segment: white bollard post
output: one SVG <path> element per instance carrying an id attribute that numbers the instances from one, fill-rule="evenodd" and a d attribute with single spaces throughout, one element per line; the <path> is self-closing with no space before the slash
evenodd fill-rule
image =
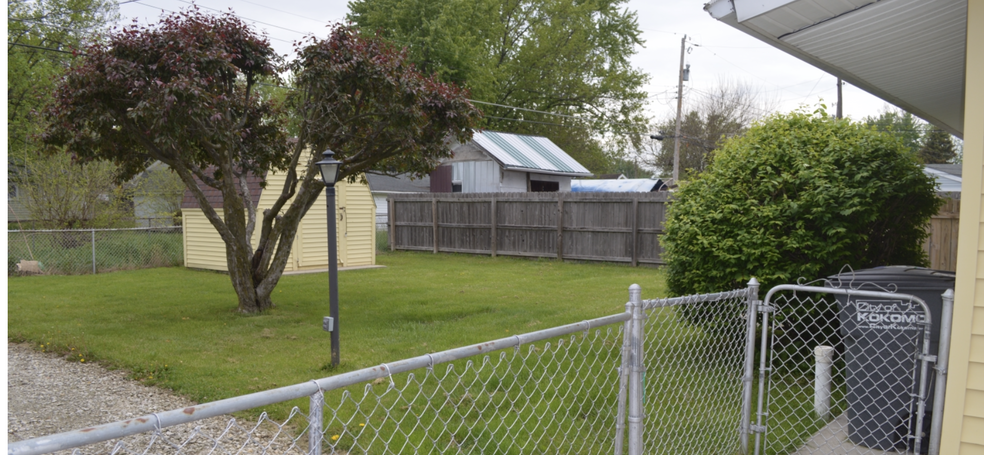
<path id="1" fill-rule="evenodd" d="M 814 406 L 816 415 L 823 420 L 829 420 L 832 383 L 832 364 L 835 353 L 835 348 L 828 346 L 817 346 L 815 349 L 816 364 L 815 369 L 815 393 Z"/>

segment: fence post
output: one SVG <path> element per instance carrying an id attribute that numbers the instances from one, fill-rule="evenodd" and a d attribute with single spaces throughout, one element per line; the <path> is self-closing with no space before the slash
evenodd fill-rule
<path id="1" fill-rule="evenodd" d="M 929 455 L 938 455 L 940 450 L 943 415 L 945 399 L 950 342 L 954 301 L 954 291 L 948 288 L 942 296 L 942 306 L 940 326 L 940 335 L 936 366 L 936 376 L 935 393 L 929 445 Z"/>
<path id="2" fill-rule="evenodd" d="M 435 195 L 432 200 L 432 207 L 433 229 L 433 253 L 439 253 L 439 234 L 437 200 Z"/>
<path id="3" fill-rule="evenodd" d="M 557 239 L 556 243 L 557 253 L 557 260 L 563 260 L 563 208 L 564 202 L 562 194 L 558 192 L 557 219 Z"/>
<path id="4" fill-rule="evenodd" d="M 638 284 L 634 284 L 629 287 L 630 301 L 632 308 L 632 323 L 630 364 L 628 422 L 628 455 L 643 455 L 643 422 L 644 418 L 642 377 L 644 369 L 643 362 L 643 314 L 641 294 L 641 288 Z"/>
<path id="5" fill-rule="evenodd" d="M 632 239 L 631 243 L 632 247 L 631 259 L 633 268 L 634 267 L 638 266 L 638 252 L 639 248 L 638 243 L 638 221 L 639 199 L 639 195 L 633 195 L 632 208 L 632 215 L 631 217 L 632 221 L 631 232 Z"/>
<path id="6" fill-rule="evenodd" d="M 630 358 L 632 347 L 631 339 L 633 323 L 632 319 L 624 321 L 623 330 L 623 344 L 621 354 L 621 364 L 619 370 L 620 383 L 619 388 L 615 438 L 614 455 L 622 455 L 624 448 L 626 408 L 626 403 L 628 388 L 630 364 Z M 625 304 L 625 309 L 627 313 L 632 313 L 633 305 L 631 301 Z"/>
<path id="7" fill-rule="evenodd" d="M 496 257 L 497 255 L 497 210 L 497 204 L 495 195 L 493 193 L 491 200 L 491 241 L 490 245 L 491 249 L 491 257 Z"/>
<path id="8" fill-rule="evenodd" d="M 92 274 L 97 274 L 96 265 L 96 259 L 95 236 L 95 229 L 90 230 L 91 234 L 92 268 Z"/>
<path id="9" fill-rule="evenodd" d="M 388 242 L 390 247 L 390 251 L 395 251 L 395 228 L 396 224 L 395 220 L 396 210 L 396 203 L 391 194 L 387 199 L 388 209 Z"/>
<path id="10" fill-rule="evenodd" d="M 323 416 L 323 395 L 319 387 L 319 391 L 310 396 L 310 400 L 308 421 L 309 425 L 308 429 L 309 435 L 309 455 L 321 455 L 321 447 Z"/>
<path id="11" fill-rule="evenodd" d="M 747 304 L 747 316 L 745 358 L 743 381 L 743 393 L 740 435 L 741 439 L 741 449 L 743 454 L 749 454 L 749 444 L 754 364 L 754 353 L 755 333 L 758 299 L 760 285 L 756 278 L 752 277 L 748 283 Z"/>

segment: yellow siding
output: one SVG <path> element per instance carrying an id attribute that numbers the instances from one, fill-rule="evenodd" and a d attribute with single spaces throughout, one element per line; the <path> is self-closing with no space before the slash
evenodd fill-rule
<path id="1" fill-rule="evenodd" d="M 367 184 L 341 182 L 336 185 L 336 212 L 339 267 L 375 265 L 375 236 L 374 203 Z M 285 272 L 328 268 L 327 225 L 325 198 L 322 193 L 306 215 L 301 220 L 288 263 L 285 268 Z M 227 271 L 224 243 L 200 210 L 186 209 L 184 215 L 185 262 L 187 267 Z M 263 210 L 272 207 L 284 184 L 285 174 L 270 173 L 267 180 L 267 188 L 261 193 L 257 211 L 258 223 L 251 241 L 254 246 L 258 243 L 260 231 L 259 223 Z"/>
<path id="2" fill-rule="evenodd" d="M 984 446 L 984 419 L 968 416 L 964 418 L 963 427 L 963 446 L 965 447 L 971 444 L 978 446 Z"/>
<path id="3" fill-rule="evenodd" d="M 228 271 L 225 252 L 225 245 L 218 233 L 201 211 L 197 209 L 183 209 L 182 213 L 185 253 L 185 266 L 191 268 Z"/>
<path id="4" fill-rule="evenodd" d="M 984 171 L 984 0 L 968 0 L 964 134 L 964 144 L 961 213 L 958 247 L 958 251 L 978 253 L 958 255 L 952 341 L 943 428 L 941 453 L 984 454 L 984 352 L 984 342 L 980 339 L 984 332 L 984 238 L 982 231 L 984 224 L 982 205 L 982 175 Z"/>

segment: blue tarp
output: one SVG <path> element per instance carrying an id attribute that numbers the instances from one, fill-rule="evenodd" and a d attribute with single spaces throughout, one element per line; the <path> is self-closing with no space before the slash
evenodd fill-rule
<path id="1" fill-rule="evenodd" d="M 571 192 L 650 192 L 665 189 L 662 180 L 658 179 L 621 179 L 615 180 L 593 179 L 584 180 L 578 179 L 571 180 Z"/>

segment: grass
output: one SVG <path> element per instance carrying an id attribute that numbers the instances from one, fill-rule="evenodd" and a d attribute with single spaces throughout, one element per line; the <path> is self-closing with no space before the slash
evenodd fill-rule
<path id="1" fill-rule="evenodd" d="M 570 263 L 542 260 L 399 252 L 378 255 L 378 262 L 387 268 L 346 271 L 339 275 L 342 364 L 335 369 L 329 368 L 328 334 L 321 330 L 321 320 L 328 312 L 326 275 L 322 274 L 283 276 L 274 294 L 276 308 L 261 315 L 245 316 L 235 313 L 236 299 L 226 275 L 178 268 L 161 268 L 82 276 L 8 277 L 8 335 L 11 341 L 29 342 L 40 349 L 62 353 L 73 359 L 128 370 L 135 379 L 174 390 L 196 401 L 205 402 L 283 386 L 405 358 L 625 311 L 628 285 L 639 282 L 647 299 L 664 295 L 663 277 L 659 270 L 600 263 Z M 484 392 L 463 388 L 446 391 L 448 399 L 471 402 L 466 418 L 486 423 L 488 403 L 496 401 L 495 389 L 503 387 L 503 379 L 483 379 Z M 488 449 L 502 429 L 475 425 L 427 443 L 473 441 L 475 450 Z M 306 409 L 306 402 L 296 401 L 262 408 L 275 420 L 284 420 L 294 405 Z M 545 397 L 512 418 L 525 419 L 554 405 Z M 521 385 L 529 397 L 544 395 L 534 379 Z M 326 425 L 329 432 L 339 431 L 339 443 L 345 442 L 349 422 L 338 428 Z M 573 425 L 566 420 L 545 423 L 561 433 Z M 577 401 L 594 400 L 589 391 L 579 391 Z M 376 431 L 390 431 L 383 423 L 367 422 Z M 326 398 L 328 402 L 346 399 L 340 393 Z M 596 421 L 596 417 L 579 416 L 577 422 Z M 541 346 L 541 355 L 560 355 Z M 592 344 L 581 348 L 600 353 Z M 608 348 L 621 342 L 602 341 Z M 584 380 L 577 371 L 565 373 Z M 552 441 L 538 441 L 549 449 Z"/>

